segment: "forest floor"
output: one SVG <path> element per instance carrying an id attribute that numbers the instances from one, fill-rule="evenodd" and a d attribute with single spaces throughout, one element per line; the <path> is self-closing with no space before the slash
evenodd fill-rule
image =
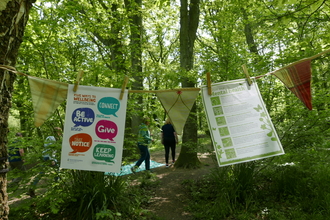
<path id="1" fill-rule="evenodd" d="M 148 209 L 161 219 L 168 220 L 188 220 L 193 219 L 190 213 L 185 209 L 188 199 L 183 188 L 183 182 L 187 180 L 196 180 L 202 178 L 203 175 L 210 173 L 211 169 L 217 166 L 217 164 L 209 153 L 202 154 L 198 154 L 198 157 L 203 165 L 197 169 L 187 169 L 175 168 L 173 165 L 168 168 L 164 166 L 153 169 L 155 175 L 159 178 L 160 182 L 155 191 L 150 203 Z M 151 153 L 151 160 L 155 161 L 159 163 L 164 163 L 165 160 L 164 155 L 164 151 L 159 151 Z M 177 157 L 180 152 L 180 148 L 177 148 Z"/>
<path id="2" fill-rule="evenodd" d="M 183 182 L 189 180 L 196 180 L 202 178 L 203 175 L 210 173 L 211 169 L 217 166 L 216 162 L 212 157 L 210 153 L 205 153 L 197 155 L 202 165 L 199 169 L 189 169 L 175 168 L 173 164 L 169 167 L 162 166 L 152 169 L 153 173 L 157 178 L 158 183 L 151 195 L 153 195 L 147 208 L 151 212 L 160 219 L 165 220 L 188 220 L 193 219 L 192 216 L 185 208 L 187 204 L 188 198 L 183 187 Z M 156 162 L 165 164 L 164 150 L 158 150 L 151 153 L 151 160 Z M 9 204 L 14 206 L 18 205 L 26 199 L 30 199 L 29 195 L 24 195 L 21 197 L 17 197 L 10 193 L 9 198 Z M 176 153 L 176 159 L 180 152 L 181 148 L 177 146 Z M 141 172 L 131 175 L 135 175 L 137 180 Z"/>

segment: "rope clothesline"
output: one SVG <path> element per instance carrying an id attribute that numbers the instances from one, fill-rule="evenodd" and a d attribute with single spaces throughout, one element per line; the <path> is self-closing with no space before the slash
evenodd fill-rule
<path id="1" fill-rule="evenodd" d="M 257 79 L 274 74 L 275 73 L 283 70 L 296 65 L 303 62 L 308 60 L 312 60 L 321 56 L 325 54 L 330 52 L 330 49 L 329 49 L 315 55 L 308 58 L 305 58 L 298 61 L 292 63 L 288 65 L 274 71 L 270 72 L 266 74 L 253 77 L 253 78 Z M 178 91 L 195 91 L 200 90 L 200 88 L 192 87 L 190 88 L 182 88 L 163 90 L 128 90 L 129 93 L 157 93 L 161 92 Z M 24 73 L 17 71 L 14 67 L 6 65 L 0 65 L 0 69 L 2 69 L 24 76 L 33 77 L 35 76 L 30 76 Z M 43 79 L 46 80 L 50 80 L 48 79 Z M 34 77 L 37 78 L 39 77 Z M 64 82 L 59 82 L 62 83 Z"/>
<path id="2" fill-rule="evenodd" d="M 196 91 L 201 89 L 199 88 L 179 88 L 175 89 L 159 90 L 128 90 L 129 93 L 157 93 L 161 92 L 178 91 Z M 30 77 L 37 78 L 39 77 L 31 76 L 30 76 L 24 73 L 17 71 L 14 67 L 6 65 L 0 65 L 0 69 L 3 69 L 20 75 Z M 68 83 L 61 82 L 57 82 L 62 84 L 66 84 Z M 49 79 L 42 79 L 45 80 L 51 80 Z"/>
<path id="3" fill-rule="evenodd" d="M 172 92 L 177 91 L 196 91 L 201 89 L 199 88 L 191 87 L 193 88 L 179 88 L 175 89 L 159 90 L 130 90 L 127 92 L 132 93 L 156 93 L 165 92 L 174 91 Z"/>
<path id="4" fill-rule="evenodd" d="M 24 76 L 29 76 L 27 74 L 17 71 L 14 67 L 6 65 L 0 65 L 0 68 L 14 73 L 17 74 Z"/>
<path id="5" fill-rule="evenodd" d="M 317 58 L 325 54 L 330 52 L 330 49 L 329 49 L 327 50 L 326 50 L 315 55 L 308 58 L 304 58 L 295 62 L 292 63 L 288 65 L 274 71 L 268 73 L 264 75 L 257 76 L 254 78 L 258 79 L 261 78 L 265 76 L 271 75 L 275 73 L 283 70 L 296 65 L 303 62 L 308 60 L 312 60 Z"/>

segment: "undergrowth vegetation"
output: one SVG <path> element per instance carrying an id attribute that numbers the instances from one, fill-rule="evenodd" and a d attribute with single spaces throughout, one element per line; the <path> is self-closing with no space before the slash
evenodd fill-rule
<path id="1" fill-rule="evenodd" d="M 326 149 L 319 149 L 312 148 L 308 149 L 291 150 L 287 155 L 263 160 L 217 168 L 213 170 L 208 176 L 198 181 L 185 181 L 183 185 L 187 191 L 190 199 L 188 211 L 194 213 L 195 219 L 272 219 L 276 220 L 283 219 L 295 219 L 299 220 L 320 219 L 327 219 L 330 214 L 330 190 L 328 186 L 330 180 L 329 153 Z"/>
<path id="2" fill-rule="evenodd" d="M 285 149 L 287 154 L 260 160 L 211 169 L 210 173 L 197 181 L 185 180 L 182 185 L 188 198 L 186 206 L 187 212 L 191 213 L 195 219 L 245 219 L 249 220 L 256 219 L 282 220 L 286 219 L 309 220 L 327 219 L 330 214 L 330 190 L 328 186 L 330 179 L 330 155 L 328 150 L 329 146 L 327 136 L 321 141 L 315 133 L 315 142 L 309 141 L 310 148 L 305 146 L 301 140 L 296 142 L 301 148 L 294 145 Z M 93 220 L 120 219 L 159 219 L 151 212 L 147 210 L 150 200 L 160 181 L 155 174 L 146 172 L 142 173 L 137 176 L 109 176 L 99 172 L 94 172 L 74 170 L 63 170 L 59 172 L 48 166 L 35 166 L 36 170 L 31 169 L 24 174 L 19 186 L 9 185 L 8 190 L 11 196 L 21 196 L 28 191 L 34 173 L 42 171 L 47 172 L 47 176 L 43 178 L 38 186 L 36 198 L 26 199 L 17 204 L 11 204 L 10 219 L 89 219 Z M 210 152 L 210 138 L 204 134 L 199 134 L 200 152 Z M 13 179 L 23 174 L 16 171 L 8 173 L 9 179 Z M 156 151 L 162 150 L 161 144 L 155 144 L 151 150 Z M 284 138 L 281 143 L 288 143 L 292 141 Z M 211 156 L 216 160 L 215 156 Z"/>
<path id="3" fill-rule="evenodd" d="M 154 174 L 147 172 L 141 173 L 135 181 L 129 177 L 105 175 L 100 172 L 92 172 L 75 170 L 71 170 L 62 174 L 59 181 L 49 183 L 39 187 L 45 187 L 39 189 L 37 198 L 24 199 L 21 203 L 11 205 L 10 219 L 20 219 L 24 220 L 43 219 L 73 219 L 90 220 L 127 219 L 156 219 L 146 208 L 152 195 L 152 188 L 155 188 L 159 182 Z M 18 193 L 22 193 L 22 189 L 20 189 Z"/>

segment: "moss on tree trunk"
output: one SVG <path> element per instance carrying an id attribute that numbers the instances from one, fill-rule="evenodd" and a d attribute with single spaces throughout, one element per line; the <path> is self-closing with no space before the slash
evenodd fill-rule
<path id="1" fill-rule="evenodd" d="M 23 38 L 25 27 L 27 22 L 30 9 L 32 6 L 33 0 L 1 0 L 0 5 L 0 65 L 5 65 L 15 67 L 19 48 Z M 6 70 L 0 69 L 0 159 L 0 219 L 4 220 L 8 220 L 9 210 L 7 188 L 7 176 L 8 164 L 6 159 L 7 155 L 7 143 L 8 145 L 7 135 L 9 131 L 8 124 L 9 111 L 11 106 L 11 100 L 13 88 L 13 84 L 17 75 Z"/>

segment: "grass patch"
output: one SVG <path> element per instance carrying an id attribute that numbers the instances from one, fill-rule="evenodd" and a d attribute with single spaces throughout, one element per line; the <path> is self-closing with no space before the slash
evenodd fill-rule
<path id="1" fill-rule="evenodd" d="M 288 153 L 286 156 L 273 158 L 247 163 L 228 166 L 214 169 L 210 175 L 198 181 L 189 181 L 185 182 L 184 186 L 190 198 L 188 210 L 193 213 L 196 219 L 307 219 L 327 219 L 330 214 L 330 188 L 327 186 L 330 181 L 330 176 L 329 157 L 327 152 L 311 149 L 303 150 L 299 149 Z"/>

